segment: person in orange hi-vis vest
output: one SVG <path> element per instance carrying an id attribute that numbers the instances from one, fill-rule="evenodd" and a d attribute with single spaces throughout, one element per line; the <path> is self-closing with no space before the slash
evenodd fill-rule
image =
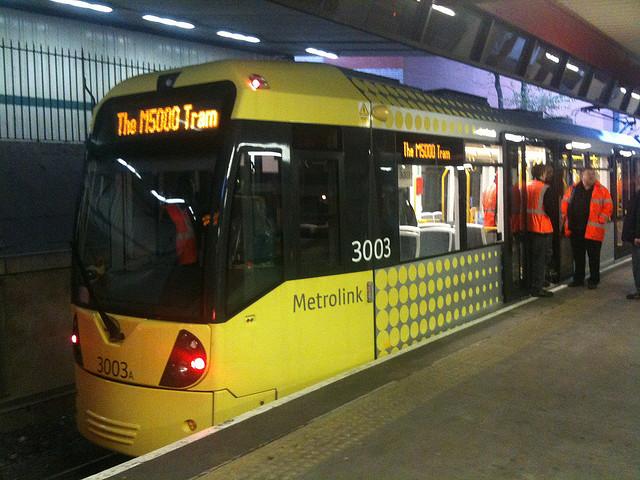
<path id="1" fill-rule="evenodd" d="M 522 217 L 523 208 L 522 207 L 523 201 L 521 191 L 517 183 L 512 185 L 510 192 L 511 196 L 510 200 L 511 206 L 511 215 L 509 221 L 512 235 L 519 235 L 523 231 L 524 225 Z"/>
<path id="2" fill-rule="evenodd" d="M 539 297 L 552 297 L 553 293 L 544 289 L 546 266 L 551 257 L 552 251 L 552 242 L 553 226 L 549 214 L 552 208 L 551 204 L 553 200 L 549 184 L 553 174 L 552 167 L 538 164 L 530 168 L 533 180 L 527 184 L 527 213 L 528 251 L 531 295 Z"/>
<path id="3" fill-rule="evenodd" d="M 192 220 L 187 210 L 182 208 L 177 204 L 168 204 L 165 208 L 176 229 L 176 252 L 179 265 L 190 265 L 197 262 L 197 247 L 195 234 Z"/>
<path id="4" fill-rule="evenodd" d="M 494 180 L 490 186 L 483 192 L 482 199 L 482 205 L 484 214 L 484 218 L 483 223 L 485 227 L 496 227 L 497 194 L 497 175 Z"/>
<path id="5" fill-rule="evenodd" d="M 606 223 L 610 221 L 613 211 L 613 204 L 609 191 L 597 181 L 595 171 L 591 168 L 585 168 L 581 173 L 581 181 L 569 187 L 563 196 L 561 208 L 565 235 L 570 238 L 574 262 L 574 275 L 573 280 L 568 286 L 573 287 L 584 286 L 585 277 L 585 251 L 588 255 L 589 259 L 590 276 L 587 283 L 590 289 L 596 288 L 600 280 L 600 253 L 605 234 Z"/>

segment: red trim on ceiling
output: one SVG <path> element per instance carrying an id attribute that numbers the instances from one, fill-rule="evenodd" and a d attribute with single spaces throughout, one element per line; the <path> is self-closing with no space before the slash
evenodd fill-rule
<path id="1" fill-rule="evenodd" d="M 573 13 L 551 0 L 491 0 L 473 2 L 481 9 L 560 49 L 564 50 L 574 57 L 611 74 L 618 79 L 632 86 L 640 86 L 640 64 L 632 58 L 626 50 L 595 27 Z"/>

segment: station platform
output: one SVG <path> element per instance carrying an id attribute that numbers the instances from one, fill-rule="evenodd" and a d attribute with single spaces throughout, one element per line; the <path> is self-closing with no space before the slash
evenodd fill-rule
<path id="1" fill-rule="evenodd" d="M 606 272 L 598 290 L 558 287 L 554 298 L 530 300 L 465 331 L 395 357 L 203 437 L 134 460 L 91 478 L 129 479 L 374 479 L 640 479 L 640 302 L 624 299 L 632 284 L 629 262 Z"/>

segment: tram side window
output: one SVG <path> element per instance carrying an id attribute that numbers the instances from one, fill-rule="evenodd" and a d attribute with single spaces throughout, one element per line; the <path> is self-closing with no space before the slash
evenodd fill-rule
<path id="1" fill-rule="evenodd" d="M 457 229 L 459 215 L 458 206 L 458 182 L 456 170 L 450 166 L 399 164 L 398 171 L 399 218 L 400 250 L 401 261 L 443 254 L 459 249 L 459 241 Z"/>
<path id="2" fill-rule="evenodd" d="M 565 191 L 570 185 L 579 183 L 581 180 L 581 172 L 587 166 L 594 169 L 598 180 L 603 186 L 610 190 L 611 182 L 611 172 L 609 168 L 609 160 L 607 156 L 584 153 L 571 153 L 571 168 L 567 170 L 568 174 L 565 180 Z M 564 165 L 568 165 L 568 153 L 563 153 L 563 161 Z"/>
<path id="3" fill-rule="evenodd" d="M 227 311 L 234 314 L 259 296 L 281 283 L 283 276 L 283 263 L 280 156 L 270 152 L 263 154 L 259 152 L 244 152 L 240 159 L 232 202 L 232 210 L 229 234 L 229 248 L 227 282 Z"/>
<path id="4" fill-rule="evenodd" d="M 398 260 L 397 247 L 395 244 L 396 233 L 399 223 L 398 214 L 400 213 L 398 209 L 397 202 L 398 197 L 397 190 L 397 175 L 395 171 L 398 161 L 394 154 L 379 153 L 376 160 L 377 165 L 376 180 L 376 212 L 378 213 L 375 218 L 376 226 L 376 238 L 384 239 L 389 238 L 392 244 L 392 250 L 388 261 L 396 264 Z M 402 210 L 406 213 L 406 208 Z"/>
<path id="5" fill-rule="evenodd" d="M 296 159 L 298 178 L 299 234 L 298 253 L 299 272 L 303 275 L 315 275 L 332 273 L 340 262 L 340 256 L 338 186 L 338 161 L 334 158 L 310 157 L 300 154 Z"/>
<path id="6" fill-rule="evenodd" d="M 503 178 L 503 171 L 501 161 L 501 147 L 493 145 L 470 145 L 465 146 L 466 162 L 464 173 L 467 187 L 466 210 L 466 230 L 467 248 L 474 248 L 489 244 L 495 243 L 502 240 L 504 229 L 504 204 L 502 192 Z"/>
<path id="7" fill-rule="evenodd" d="M 610 191 L 611 178 L 611 174 L 609 168 L 609 161 L 608 157 L 592 154 L 590 156 L 590 161 L 591 167 L 595 169 L 597 178 L 600 183 L 606 188 Z"/>

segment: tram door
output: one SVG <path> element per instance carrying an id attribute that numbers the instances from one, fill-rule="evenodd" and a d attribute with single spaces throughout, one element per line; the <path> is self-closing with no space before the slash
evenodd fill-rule
<path id="1" fill-rule="evenodd" d="M 552 162 L 551 149 L 542 144 L 533 144 L 519 143 L 506 141 L 504 146 L 505 152 L 505 162 L 507 177 L 505 184 L 507 190 L 504 195 L 507 199 L 508 231 L 505 244 L 505 300 L 508 301 L 523 297 L 529 294 L 529 273 L 532 263 L 541 260 L 532 258 L 527 251 L 528 236 L 527 227 L 527 183 L 532 180 L 531 173 L 531 166 L 538 164 L 548 164 Z M 547 265 L 547 271 L 554 271 L 553 265 Z"/>
<path id="2" fill-rule="evenodd" d="M 580 171 L 584 166 L 584 154 L 574 153 L 570 150 L 563 148 L 560 158 L 559 167 L 554 177 L 559 191 L 559 196 L 562 197 L 568 188 L 580 180 Z M 558 231 L 558 244 L 557 248 L 558 256 L 558 279 L 565 279 L 573 276 L 573 257 L 571 248 L 570 239 L 564 235 L 564 224 L 559 222 Z"/>
<path id="3" fill-rule="evenodd" d="M 505 301 L 511 301 L 527 295 L 527 265 L 525 253 L 526 229 L 526 178 L 525 147 L 524 143 L 517 143 L 506 141 L 504 145 L 505 157 L 505 187 L 504 198 L 507 199 L 505 211 L 507 217 L 505 222 L 506 227 L 504 259 Z"/>
<path id="4" fill-rule="evenodd" d="M 640 157 L 628 158 L 618 156 L 615 161 L 614 179 L 616 184 L 611 193 L 614 200 L 615 243 L 615 259 L 631 254 L 631 246 L 621 240 L 624 217 L 628 211 L 634 191 L 640 186 L 635 185 L 635 180 L 640 173 Z"/>

